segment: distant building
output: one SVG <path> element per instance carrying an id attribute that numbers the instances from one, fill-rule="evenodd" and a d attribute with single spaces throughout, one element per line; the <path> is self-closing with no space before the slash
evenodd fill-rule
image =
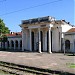
<path id="1" fill-rule="evenodd" d="M 41 53 L 42 52 L 50 52 L 48 53 L 55 52 L 59 52 L 60 50 L 60 52 L 64 50 L 65 42 L 63 41 L 64 39 L 63 33 L 64 33 L 73 27 L 70 23 L 65 21 L 66 20 L 55 20 L 55 18 L 53 17 L 47 16 L 45 17 L 35 18 L 27 20 L 23 20 L 21 25 L 20 25 L 22 29 L 22 51 L 28 50 L 29 51 L 36 51 Z"/>
<path id="2" fill-rule="evenodd" d="M 15 50 L 21 50 L 22 48 L 22 32 L 16 32 L 18 33 L 12 32 L 10 34 L 6 34 L 7 38 L 7 42 L 5 42 L 5 48 Z M 4 48 L 4 43 L 2 41 L 2 48 Z M 0 44 L 0 46 L 1 46 L 1 45 Z"/>
<path id="3" fill-rule="evenodd" d="M 65 42 L 65 51 L 68 52 L 75 52 L 75 27 L 73 28 L 72 28 L 65 33 L 64 32 L 65 38 L 64 37 Z"/>

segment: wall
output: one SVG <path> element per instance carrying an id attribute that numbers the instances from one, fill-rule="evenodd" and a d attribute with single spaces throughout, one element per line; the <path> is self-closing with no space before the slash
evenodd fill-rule
<path id="1" fill-rule="evenodd" d="M 75 52 L 75 48 L 74 44 L 75 40 L 75 35 L 70 34 L 72 35 L 66 35 L 65 33 L 65 41 L 68 40 L 70 41 L 70 52 Z"/>
<path id="2" fill-rule="evenodd" d="M 60 30 L 60 29 L 56 27 L 52 30 L 52 38 L 53 36 L 52 41 L 52 51 L 58 52 L 59 50 L 60 52 L 61 47 L 60 43 L 61 43 L 60 39 L 62 38 L 59 38 L 59 36 L 60 32 L 59 34 Z M 61 36 L 62 35 L 60 35 L 60 36 Z"/>
<path id="3" fill-rule="evenodd" d="M 66 32 L 72 28 L 72 26 L 66 23 L 65 23 L 61 25 L 62 29 L 62 32 Z"/>

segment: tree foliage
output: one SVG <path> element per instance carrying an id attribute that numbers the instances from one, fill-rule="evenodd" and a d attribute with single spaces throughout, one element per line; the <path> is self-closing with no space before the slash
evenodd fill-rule
<path id="1" fill-rule="evenodd" d="M 8 27 L 5 26 L 5 24 L 1 18 L 0 20 L 0 34 L 5 34 L 10 32 Z"/>
<path id="2" fill-rule="evenodd" d="M 2 40 L 2 42 L 7 42 L 7 36 L 5 35 L 1 36 L 3 37 Z"/>
<path id="3" fill-rule="evenodd" d="M 7 42 L 7 36 L 4 34 L 10 33 L 9 28 L 5 26 L 5 24 L 1 18 L 0 21 L 0 37 L 1 47 L 2 49 L 2 43 L 4 43 L 4 49 L 5 47 L 5 42 Z"/>

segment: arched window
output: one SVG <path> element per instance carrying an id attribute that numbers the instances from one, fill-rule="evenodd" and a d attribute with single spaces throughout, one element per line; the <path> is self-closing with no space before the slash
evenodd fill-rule
<path id="1" fill-rule="evenodd" d="M 7 47 L 10 47 L 9 42 L 8 40 L 7 43 Z"/>
<path id="2" fill-rule="evenodd" d="M 20 40 L 20 48 L 22 48 L 22 40 Z"/>
<path id="3" fill-rule="evenodd" d="M 65 49 L 70 49 L 70 42 L 71 41 L 67 40 L 65 42 Z"/>
<path id="4" fill-rule="evenodd" d="M 12 39 L 11 42 L 11 47 L 14 47 L 14 43 Z"/>
<path id="5" fill-rule="evenodd" d="M 18 47 L 18 41 L 16 39 L 15 44 L 15 46 Z"/>

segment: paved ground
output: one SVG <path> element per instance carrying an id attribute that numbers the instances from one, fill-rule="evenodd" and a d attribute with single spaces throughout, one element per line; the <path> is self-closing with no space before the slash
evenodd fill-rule
<path id="1" fill-rule="evenodd" d="M 73 68 L 69 67 L 69 64 L 75 64 L 75 56 L 69 56 L 59 53 L 54 53 L 50 54 L 46 53 L 39 53 L 33 52 L 35 53 L 29 52 L 30 53 L 24 52 L 4 52 L 0 51 L 0 61 L 12 62 L 13 63 L 25 65 L 30 66 L 41 68 L 55 70 L 63 71 L 66 72 L 75 73 L 75 68 Z"/>

